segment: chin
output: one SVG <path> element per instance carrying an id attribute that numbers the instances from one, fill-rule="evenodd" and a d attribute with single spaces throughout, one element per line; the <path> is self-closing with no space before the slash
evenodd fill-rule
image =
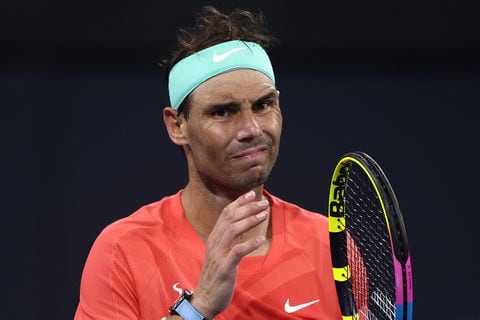
<path id="1" fill-rule="evenodd" d="M 239 177 L 239 178 L 234 180 L 232 184 L 233 185 L 235 189 L 244 190 L 250 190 L 254 188 L 264 184 L 268 179 L 270 172 L 270 171 L 263 171 L 259 172 L 255 172 L 254 174 L 250 174 L 246 176 Z"/>

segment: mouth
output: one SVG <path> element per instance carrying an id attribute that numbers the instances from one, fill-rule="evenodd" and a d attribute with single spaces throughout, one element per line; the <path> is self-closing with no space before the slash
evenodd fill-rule
<path id="1" fill-rule="evenodd" d="M 234 159 L 252 159 L 260 157 L 264 155 L 268 149 L 268 148 L 264 146 L 262 146 L 258 147 L 252 148 L 240 153 L 233 156 Z"/>

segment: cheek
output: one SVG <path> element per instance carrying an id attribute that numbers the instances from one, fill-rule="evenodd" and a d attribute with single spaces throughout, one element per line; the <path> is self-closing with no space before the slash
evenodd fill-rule
<path id="1" fill-rule="evenodd" d="M 279 113 L 276 118 L 276 127 L 278 131 L 279 135 L 281 133 L 282 129 L 283 119 L 281 113 Z"/>
<path id="2" fill-rule="evenodd" d="M 209 125 L 205 127 L 204 126 L 199 130 L 189 130 L 189 143 L 194 157 L 198 160 L 202 159 L 206 159 L 210 161 L 217 160 L 222 158 L 221 154 L 225 147 L 227 139 L 226 136 L 225 131 L 219 130 L 213 125 Z"/>
<path id="3" fill-rule="evenodd" d="M 279 111 L 275 111 L 266 119 L 265 120 L 264 126 L 265 130 L 273 139 L 278 140 L 280 137 L 282 129 L 282 115 Z"/>

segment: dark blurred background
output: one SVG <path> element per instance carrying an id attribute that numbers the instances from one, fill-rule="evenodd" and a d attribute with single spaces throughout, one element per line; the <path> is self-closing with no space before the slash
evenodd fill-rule
<path id="1" fill-rule="evenodd" d="M 480 284 L 478 274 L 480 245 L 477 237 L 478 209 L 473 200 L 478 196 L 476 158 L 478 154 L 478 124 L 476 108 L 480 103 L 480 5 L 474 1 L 335 1 L 169 1 L 44 1 L 20 0 L 0 3 L 0 90 L 2 151 L 2 237 L 3 301 L 1 319 L 72 319 L 76 307 L 82 268 L 93 240 L 107 224 L 132 212 L 140 206 L 175 192 L 186 183 L 185 163 L 179 151 L 169 141 L 162 123 L 162 109 L 168 102 L 165 78 L 157 64 L 170 50 L 178 26 L 192 25 L 195 12 L 204 4 L 216 4 L 220 9 L 246 8 L 263 10 L 272 33 L 282 41 L 270 54 L 276 70 L 284 117 L 284 128 L 280 158 L 267 187 L 273 193 L 308 209 L 325 212 L 330 175 L 337 160 L 342 154 L 352 150 L 365 150 L 379 162 L 395 187 L 404 215 L 411 245 L 414 276 L 415 319 L 480 320 L 477 301 Z"/>

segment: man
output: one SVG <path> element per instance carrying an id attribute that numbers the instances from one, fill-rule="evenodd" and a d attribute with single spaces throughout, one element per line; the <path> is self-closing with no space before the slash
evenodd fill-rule
<path id="1" fill-rule="evenodd" d="M 326 217 L 309 212 L 269 194 L 263 187 L 277 158 L 282 127 L 282 117 L 273 69 L 265 50 L 273 40 L 266 31 L 262 16 L 237 9 L 227 15 L 207 6 L 200 14 L 195 27 L 180 34 L 177 48 L 169 62 L 169 91 L 171 106 L 164 109 L 164 122 L 171 140 L 183 148 L 187 160 L 189 180 L 185 188 L 176 194 L 141 208 L 135 213 L 108 226 L 95 241 L 86 263 L 82 278 L 79 304 L 75 315 L 76 319 L 314 319 L 341 319 L 332 275 Z"/>

